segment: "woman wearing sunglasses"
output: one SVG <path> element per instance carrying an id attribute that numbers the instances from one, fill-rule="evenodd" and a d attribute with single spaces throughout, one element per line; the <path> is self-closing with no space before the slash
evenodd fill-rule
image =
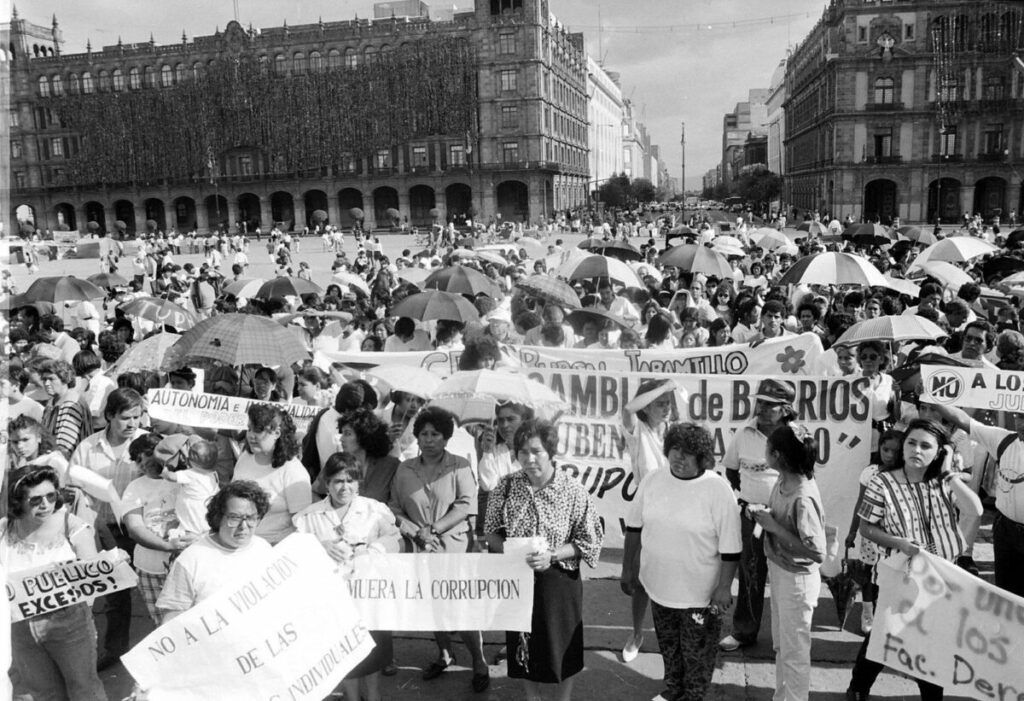
<path id="1" fill-rule="evenodd" d="M 106 701 L 107 697 L 96 671 L 97 657 L 97 635 L 89 605 L 82 602 L 11 624 L 13 696 L 41 699 L 64 698 L 88 701 Z M 8 517 L 0 520 L 0 568 L 16 580 L 19 572 L 46 565 L 97 556 L 93 528 L 63 508 L 57 473 L 52 468 L 30 465 L 14 471 L 9 478 Z"/>

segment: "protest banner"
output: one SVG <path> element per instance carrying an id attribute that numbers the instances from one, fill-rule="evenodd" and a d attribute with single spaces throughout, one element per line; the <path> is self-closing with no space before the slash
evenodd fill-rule
<path id="1" fill-rule="evenodd" d="M 1020 663 L 1020 650 L 1024 649 L 1024 599 L 973 576 L 955 565 L 922 550 L 911 559 L 898 553 L 878 564 L 879 595 L 867 657 L 901 672 L 943 687 L 949 694 L 983 700 L 1020 701 L 1024 698 L 1024 667 Z"/>
<path id="2" fill-rule="evenodd" d="M 951 405 L 966 409 L 982 409 L 996 411 L 1024 412 L 1024 372 L 1002 370 L 995 368 L 973 368 L 927 365 L 921 365 L 921 374 L 923 386 L 922 400 L 944 405 Z"/>
<path id="3" fill-rule="evenodd" d="M 825 358 L 820 340 L 815 334 L 807 333 L 763 342 L 759 344 L 732 344 L 727 346 L 664 350 L 637 349 L 599 350 L 507 345 L 502 346 L 502 352 L 511 365 L 529 368 L 545 368 L 659 374 L 668 373 L 719 374 L 754 374 L 776 376 L 803 376 L 828 373 L 830 369 Z M 340 362 L 358 369 L 390 365 L 404 365 L 424 368 L 445 378 L 457 371 L 461 351 L 434 351 L 390 353 L 356 353 L 316 351 L 313 363 L 326 371 L 332 362 Z"/>
<path id="4" fill-rule="evenodd" d="M 138 578 L 123 551 L 112 550 L 102 552 L 94 558 L 47 565 L 8 574 L 7 591 L 9 600 L 11 621 L 19 621 L 55 611 L 82 602 L 90 602 L 96 598 L 137 586 Z"/>
<path id="5" fill-rule="evenodd" d="M 259 402 L 251 399 L 198 392 L 160 388 L 147 391 L 148 413 L 151 418 L 177 424 L 215 429 L 246 430 L 248 426 L 247 410 L 251 405 Z M 272 403 L 276 407 L 285 410 L 294 419 L 298 433 L 305 433 L 312 420 L 323 407 L 284 403 Z"/>
<path id="6" fill-rule="evenodd" d="M 274 547 L 258 565 L 238 574 L 236 582 L 156 629 L 120 660 L 140 685 L 148 691 L 150 701 L 203 701 L 211 698 L 227 701 L 318 701 L 326 697 L 349 671 L 371 651 L 373 644 L 347 591 L 344 579 L 317 539 L 307 534 L 293 534 Z"/>
<path id="7" fill-rule="evenodd" d="M 508 554 L 372 554 L 354 559 L 354 571 L 348 582 L 348 590 L 360 613 L 364 624 L 371 630 L 419 631 L 500 630 L 531 631 L 534 577 L 523 556 Z"/>

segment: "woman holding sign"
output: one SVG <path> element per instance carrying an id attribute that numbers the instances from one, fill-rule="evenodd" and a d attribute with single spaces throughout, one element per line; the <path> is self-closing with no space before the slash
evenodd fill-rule
<path id="1" fill-rule="evenodd" d="M 894 469 L 883 471 L 874 477 L 866 489 L 858 511 L 861 521 L 860 532 L 863 537 L 881 546 L 883 558 L 897 550 L 912 558 L 922 549 L 952 562 L 965 551 L 965 541 L 958 525 L 957 508 L 961 515 L 981 518 L 982 506 L 978 497 L 959 476 L 961 459 L 954 456 L 946 429 L 930 419 L 915 419 L 908 424 L 902 446 L 902 459 Z M 847 697 L 852 701 L 866 700 L 883 665 L 866 657 L 871 634 L 865 638 L 856 660 Z M 937 701 L 943 698 L 943 688 L 918 679 L 921 698 L 925 701 Z"/>
<path id="2" fill-rule="evenodd" d="M 400 534 L 395 522 L 395 517 L 386 505 L 377 500 L 360 495 L 362 483 L 366 478 L 361 465 L 355 456 L 345 453 L 336 453 L 330 457 L 320 476 L 328 493 L 327 498 L 310 506 L 294 518 L 297 531 L 316 535 L 332 559 L 341 565 L 351 567 L 353 558 L 370 552 L 395 553 L 400 552 Z M 375 647 L 369 656 L 348 673 L 343 683 L 345 698 L 355 701 L 380 701 L 380 673 L 392 660 L 392 637 L 390 632 L 370 631 Z M 365 693 L 360 697 L 360 680 L 365 684 Z"/>
<path id="3" fill-rule="evenodd" d="M 73 699 L 77 701 L 106 701 L 107 697 L 96 671 L 97 655 L 97 637 L 89 603 L 81 602 L 11 624 L 12 676 L 15 697 L 26 696 L 37 699 Z M 88 559 L 96 556 L 95 535 L 91 526 L 64 510 L 57 473 L 49 467 L 28 466 L 14 471 L 10 476 L 8 498 L 8 518 L 0 519 L 0 535 L 5 540 L 0 547 L 0 566 L 13 581 L 21 571 L 77 559 Z"/>
<path id="4" fill-rule="evenodd" d="M 503 478 L 490 494 L 484 528 L 490 549 L 500 551 L 514 539 L 526 544 L 526 562 L 536 572 L 531 633 L 508 632 L 506 636 L 509 677 L 524 679 L 528 701 L 540 701 L 545 685 L 555 686 L 555 699 L 566 701 L 571 697 L 574 677 L 583 667 L 583 642 L 581 560 L 594 567 L 597 563 L 604 534 L 594 505 L 584 486 L 563 470 L 556 468 L 552 460 L 557 448 L 557 428 L 548 422 L 529 420 L 519 427 L 513 439 L 520 470 Z"/>

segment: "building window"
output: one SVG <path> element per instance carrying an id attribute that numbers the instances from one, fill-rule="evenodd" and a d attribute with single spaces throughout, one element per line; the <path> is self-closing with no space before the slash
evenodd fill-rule
<path id="1" fill-rule="evenodd" d="M 877 104 L 892 104 L 894 100 L 894 81 L 892 78 L 885 77 L 876 79 L 874 86 L 874 102 Z"/>
<path id="2" fill-rule="evenodd" d="M 883 158 L 892 156 L 892 130 L 890 129 L 876 131 L 874 135 L 874 156 L 877 158 Z"/>
<path id="3" fill-rule="evenodd" d="M 341 53 L 338 49 L 334 48 L 329 50 L 328 55 L 328 67 L 332 69 L 342 67 L 342 57 Z"/>
<path id="4" fill-rule="evenodd" d="M 519 127 L 518 106 L 512 105 L 503 105 L 501 108 L 501 127 L 504 129 L 511 129 Z"/>
<path id="5" fill-rule="evenodd" d="M 192 67 L 192 71 L 193 79 L 197 80 L 201 79 L 204 74 L 205 68 L 204 64 L 200 61 L 196 61 Z"/>
<path id="6" fill-rule="evenodd" d="M 359 58 L 357 52 L 351 48 L 345 50 L 344 64 L 346 68 L 353 69 L 357 67 L 359 63 Z"/>
<path id="7" fill-rule="evenodd" d="M 940 155 L 946 156 L 955 155 L 957 152 L 957 127 L 946 127 L 944 132 L 940 130 Z"/>
<path id="8" fill-rule="evenodd" d="M 22 157 L 22 147 L 20 141 L 11 141 L 11 155 L 12 159 L 18 159 Z"/>
<path id="9" fill-rule="evenodd" d="M 411 150 L 411 163 L 413 167 L 424 167 L 428 166 L 428 154 L 426 146 L 414 146 Z"/>
<path id="10" fill-rule="evenodd" d="M 155 69 L 151 66 L 145 66 L 143 74 L 144 79 L 143 82 L 144 87 L 151 88 L 156 88 L 160 87 L 156 77 Z"/>
<path id="11" fill-rule="evenodd" d="M 63 81 L 61 76 L 57 75 L 52 77 L 52 91 L 55 96 L 60 96 L 64 94 L 63 85 Z"/>
<path id="12" fill-rule="evenodd" d="M 868 40 L 868 26 L 857 26 L 857 41 L 861 43 L 866 43 Z"/>
<path id="13" fill-rule="evenodd" d="M 244 176 L 249 176 L 253 175 L 253 161 L 251 155 L 242 155 L 238 157 L 238 174 Z"/>
<path id="14" fill-rule="evenodd" d="M 466 157 L 464 145 L 453 145 L 455 144 L 449 146 L 449 164 L 452 166 L 462 166 L 466 165 Z"/>
<path id="15" fill-rule="evenodd" d="M 938 93 L 939 100 L 943 102 L 957 102 L 960 98 L 959 82 L 954 78 L 947 77 L 945 78 L 940 77 L 940 81 Z"/>
<path id="16" fill-rule="evenodd" d="M 274 70 L 277 75 L 284 75 L 287 70 L 287 59 L 283 54 L 279 54 L 275 56 Z"/>
<path id="17" fill-rule="evenodd" d="M 984 153 L 993 154 L 1001 152 L 1004 148 L 1003 135 L 1003 124 L 990 124 L 986 126 L 983 136 L 983 141 Z"/>
<path id="18" fill-rule="evenodd" d="M 344 153 L 341 158 L 341 164 L 343 172 L 348 173 L 355 173 L 357 168 L 357 160 L 349 153 Z"/>
<path id="19" fill-rule="evenodd" d="M 60 138 L 52 138 L 50 141 L 50 149 L 52 157 L 64 157 L 63 140 Z"/>
<path id="20" fill-rule="evenodd" d="M 501 70 L 499 74 L 500 80 L 500 90 L 503 92 L 511 92 L 517 90 L 517 71 L 513 69 L 506 70 Z"/>
<path id="21" fill-rule="evenodd" d="M 120 69 L 115 69 L 112 74 L 113 86 L 113 91 L 120 92 L 125 90 L 125 81 L 123 73 Z"/>
<path id="22" fill-rule="evenodd" d="M 292 69 L 294 75 L 300 75 L 304 74 L 306 66 L 306 62 L 304 54 L 300 52 L 296 52 L 293 56 Z"/>
<path id="23" fill-rule="evenodd" d="M 39 92 L 40 97 L 49 97 L 51 93 L 50 92 L 50 85 L 49 78 L 45 76 L 41 76 L 38 80 Z"/>
<path id="24" fill-rule="evenodd" d="M 13 173 L 16 188 L 20 189 L 24 189 L 26 186 L 26 173 L 19 171 Z"/>
<path id="25" fill-rule="evenodd" d="M 141 88 L 141 73 L 138 67 L 132 67 L 129 72 L 129 88 L 132 90 L 137 90 Z"/>
<path id="26" fill-rule="evenodd" d="M 502 143 L 502 162 L 507 165 L 514 165 L 519 163 L 519 144 L 515 142 Z"/>
<path id="27" fill-rule="evenodd" d="M 377 56 L 377 49 L 374 47 L 367 47 L 364 52 L 366 63 L 373 63 Z"/>
<path id="28" fill-rule="evenodd" d="M 914 40 L 915 36 L 915 28 L 913 24 L 907 24 L 904 28 L 904 37 L 905 41 L 910 41 Z"/>
<path id="29" fill-rule="evenodd" d="M 499 34 L 498 49 L 498 53 L 502 55 L 508 55 L 517 53 L 516 36 L 514 33 L 506 33 L 508 32 Z"/>
<path id="30" fill-rule="evenodd" d="M 164 65 L 161 69 L 161 83 L 162 87 L 167 88 L 172 87 L 174 83 L 174 71 L 170 65 Z"/>
<path id="31" fill-rule="evenodd" d="M 94 91 L 94 86 L 92 77 L 90 72 L 84 72 L 81 77 L 81 89 L 82 93 L 87 94 L 92 94 Z"/>
<path id="32" fill-rule="evenodd" d="M 491 0 L 490 3 L 491 15 L 500 15 L 504 13 L 516 11 L 521 11 L 523 3 L 522 0 Z"/>
<path id="33" fill-rule="evenodd" d="M 989 76 L 985 81 L 983 88 L 983 99 L 988 100 L 1003 100 L 1006 96 L 1006 86 L 1005 79 L 1001 76 Z"/>
<path id="34" fill-rule="evenodd" d="M 309 60 L 309 67 L 311 71 L 316 72 L 322 71 L 324 67 L 324 64 L 322 56 L 319 52 L 315 51 L 310 53 Z"/>
<path id="35" fill-rule="evenodd" d="M 385 149 L 377 151 L 375 159 L 375 167 L 380 170 L 389 169 L 391 166 L 391 154 L 390 150 Z"/>
<path id="36" fill-rule="evenodd" d="M 187 70 L 184 64 L 178 63 L 175 67 L 175 76 L 176 82 L 180 84 L 186 80 L 187 74 Z"/>
<path id="37" fill-rule="evenodd" d="M 68 84 L 69 82 L 68 89 L 71 94 L 80 94 L 80 84 L 79 77 L 73 73 L 69 75 Z"/>

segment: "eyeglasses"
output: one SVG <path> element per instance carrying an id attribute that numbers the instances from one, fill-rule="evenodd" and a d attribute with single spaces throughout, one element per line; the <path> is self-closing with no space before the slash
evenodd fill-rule
<path id="1" fill-rule="evenodd" d="M 863 354 L 858 357 L 862 361 L 871 361 L 878 360 L 880 356 L 876 354 Z"/>
<path id="2" fill-rule="evenodd" d="M 247 526 L 254 527 L 260 520 L 259 515 L 245 515 L 229 514 L 224 517 L 225 522 L 229 527 L 233 528 L 237 527 L 243 523 Z"/>
<path id="3" fill-rule="evenodd" d="M 44 503 L 55 504 L 57 499 L 57 493 L 54 491 L 41 495 L 33 496 L 28 499 L 28 503 L 31 508 L 37 508 L 43 505 Z"/>

